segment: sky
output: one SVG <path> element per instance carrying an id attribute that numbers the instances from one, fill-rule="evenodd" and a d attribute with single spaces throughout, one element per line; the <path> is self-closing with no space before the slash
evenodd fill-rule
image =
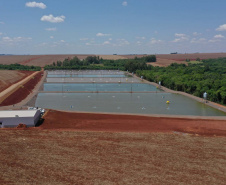
<path id="1" fill-rule="evenodd" d="M 19 0 L 0 0 L 0 54 L 106 54 L 166 54 L 174 52 L 183 53 L 191 53 L 226 52 L 226 0 L 122 0 L 43 0 L 39 1 Z"/>

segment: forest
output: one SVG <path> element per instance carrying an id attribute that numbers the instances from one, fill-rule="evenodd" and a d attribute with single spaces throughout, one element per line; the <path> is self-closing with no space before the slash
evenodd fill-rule
<path id="1" fill-rule="evenodd" d="M 192 94 L 199 97 L 203 97 L 203 93 L 206 92 L 208 93 L 208 100 L 226 105 L 226 58 L 220 58 L 218 59 L 213 59 L 203 60 L 199 63 L 195 64 L 187 64 L 189 65 L 182 64 L 178 64 L 174 63 L 167 67 L 153 67 L 148 70 L 137 70 L 136 72 L 138 76 L 142 76 L 149 81 L 158 83 L 160 80 L 162 85 L 173 90 L 186 92 L 187 93 Z"/>
<path id="2" fill-rule="evenodd" d="M 32 71 L 40 71 L 41 69 L 41 67 L 37 66 L 27 66 L 19 64 L 9 64 L 11 65 L 0 64 L 0 70 L 17 70 Z"/>
<path id="3" fill-rule="evenodd" d="M 132 72 L 136 73 L 136 70 L 146 70 L 148 69 L 147 62 L 156 62 L 156 56 L 154 55 L 150 55 L 140 58 L 135 57 L 134 59 L 129 59 L 109 60 L 105 60 L 96 56 L 89 56 L 84 60 L 82 61 L 75 57 L 71 59 L 68 58 L 63 61 L 52 62 L 54 64 L 45 66 L 45 70 L 51 70 L 62 69 L 69 70 L 74 69 L 81 70 L 85 69 L 94 70 L 120 70 Z"/>

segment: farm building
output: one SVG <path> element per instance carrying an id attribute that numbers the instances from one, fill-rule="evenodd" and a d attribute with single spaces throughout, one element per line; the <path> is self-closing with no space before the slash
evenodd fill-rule
<path id="1" fill-rule="evenodd" d="M 20 123 L 24 124 L 28 127 L 33 127 L 36 125 L 39 120 L 41 116 L 41 114 L 40 110 L 18 110 L 20 111 L 14 110 L 16 111 L 0 111 L 0 128 L 15 127 L 17 127 Z"/>

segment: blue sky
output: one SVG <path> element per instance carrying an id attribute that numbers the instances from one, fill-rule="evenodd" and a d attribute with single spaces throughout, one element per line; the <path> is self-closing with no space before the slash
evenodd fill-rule
<path id="1" fill-rule="evenodd" d="M 226 52 L 226 0 L 118 0 L 43 0 L 39 1 L 17 0 L 0 0 L 0 53 L 11 54 L 111 54 L 115 53 L 120 54 L 151 54 L 160 53 L 165 54 L 173 52 L 185 53 L 206 52 Z"/>

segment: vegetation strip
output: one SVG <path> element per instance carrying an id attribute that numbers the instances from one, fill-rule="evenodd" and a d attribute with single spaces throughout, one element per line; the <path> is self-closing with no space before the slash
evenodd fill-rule
<path id="1" fill-rule="evenodd" d="M 142 76 L 149 81 L 155 82 L 157 83 L 161 82 L 161 85 L 176 91 L 182 91 L 193 95 L 202 98 L 205 91 L 208 95 L 208 100 L 226 105 L 226 58 L 220 58 L 218 59 L 214 59 L 204 60 L 203 59 L 201 63 L 184 65 L 185 64 L 178 64 L 174 63 L 167 67 L 153 67 L 149 70 L 137 70 L 136 72 L 138 76 Z"/>

